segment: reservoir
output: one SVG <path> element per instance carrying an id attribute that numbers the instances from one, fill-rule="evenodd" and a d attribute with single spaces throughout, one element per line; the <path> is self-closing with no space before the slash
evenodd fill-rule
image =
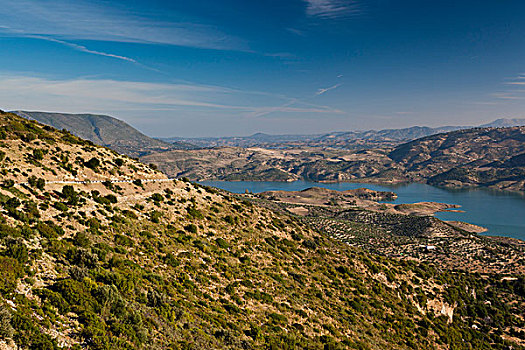
<path id="1" fill-rule="evenodd" d="M 297 191 L 312 187 L 321 187 L 340 191 L 365 187 L 372 190 L 385 191 L 393 191 L 399 196 L 393 203 L 437 202 L 460 205 L 463 212 L 444 212 L 436 213 L 436 217 L 443 220 L 451 220 L 467 222 L 487 228 L 488 232 L 483 234 L 511 237 L 525 240 L 525 194 L 511 193 L 483 189 L 455 190 L 442 189 L 424 184 L 412 184 L 397 186 L 357 183 L 317 183 L 304 181 L 286 182 L 263 182 L 241 181 L 237 182 L 219 181 L 204 181 L 199 183 L 205 185 L 220 188 L 235 193 L 243 193 L 247 190 L 254 193 L 276 190 Z"/>

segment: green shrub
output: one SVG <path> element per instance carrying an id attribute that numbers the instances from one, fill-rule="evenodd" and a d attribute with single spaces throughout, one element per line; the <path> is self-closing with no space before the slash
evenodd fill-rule
<path id="1" fill-rule="evenodd" d="M 44 151 L 40 149 L 34 149 L 33 152 L 33 158 L 38 161 L 43 160 L 44 156 Z"/>
<path id="2" fill-rule="evenodd" d="M 0 279 L 0 293 L 3 295 L 8 295 L 14 292 L 16 288 L 17 284 L 17 279 L 22 276 L 23 271 L 21 266 L 19 262 L 15 259 L 10 257 L 0 256 L 0 276 L 3 276 Z"/>
<path id="3" fill-rule="evenodd" d="M 184 227 L 187 232 L 193 233 L 197 233 L 198 229 L 196 225 L 194 224 L 190 224 Z"/>
<path id="4" fill-rule="evenodd" d="M 12 239 L 7 241 L 6 245 L 7 245 L 6 249 L 3 254 L 6 256 L 16 259 L 20 264 L 25 264 L 29 258 L 27 246 L 25 244 L 22 239 Z"/>
<path id="5" fill-rule="evenodd" d="M 88 168 L 92 169 L 93 170 L 97 170 L 100 165 L 101 165 L 100 160 L 96 159 L 98 158 L 93 157 L 88 161 L 83 164 Z"/>
<path id="6" fill-rule="evenodd" d="M 228 242 L 221 238 L 217 238 L 215 241 L 218 247 L 223 248 L 221 249 L 225 249 L 229 247 L 229 246 Z"/>

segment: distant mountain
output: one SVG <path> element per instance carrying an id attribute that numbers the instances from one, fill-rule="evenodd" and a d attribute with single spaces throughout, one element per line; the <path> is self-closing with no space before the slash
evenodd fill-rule
<path id="1" fill-rule="evenodd" d="M 167 142 L 186 142 L 201 148 L 226 147 L 239 147 L 243 148 L 260 147 L 273 149 L 284 148 L 317 147 L 328 147 L 344 149 L 363 149 L 393 147 L 416 139 L 447 132 L 458 130 L 476 128 L 472 126 L 456 126 L 430 127 L 414 126 L 408 128 L 376 130 L 332 132 L 323 134 L 296 134 L 272 135 L 264 133 L 258 133 L 248 136 L 222 137 L 186 138 L 180 137 L 164 138 L 160 139 Z M 500 119 L 490 122 L 479 127 L 502 127 L 525 126 L 525 119 Z"/>
<path id="2" fill-rule="evenodd" d="M 525 164 L 524 160 L 525 146 L 525 127 L 509 127 L 505 128 L 476 128 L 439 134 L 419 139 L 399 146 L 387 155 L 412 179 L 424 179 L 432 185 L 461 188 L 466 187 L 484 186 L 515 191 L 525 191 Z"/>
<path id="3" fill-rule="evenodd" d="M 240 137 L 198 138 L 167 138 L 161 139 L 167 142 L 186 142 L 202 148 L 221 147 L 240 147 L 244 148 L 251 147 L 280 148 L 315 147 L 330 147 L 346 149 L 363 149 L 381 147 L 393 147 L 399 144 L 419 138 L 436 134 L 471 127 L 465 126 L 448 126 L 435 128 L 414 126 L 409 128 L 396 129 L 338 132 L 333 132 L 324 134 L 298 135 L 271 135 L 263 133 L 257 133 L 250 136 Z"/>
<path id="4" fill-rule="evenodd" d="M 105 146 L 121 153 L 136 157 L 152 153 L 176 149 L 184 149 L 191 146 L 178 142 L 169 143 L 159 140 L 151 138 L 145 135 L 121 120 L 106 115 L 53 113 L 29 111 L 15 111 L 14 113 L 22 117 L 48 125 L 58 129 L 65 129 L 80 137 L 91 141 L 96 144 Z"/>
<path id="5" fill-rule="evenodd" d="M 517 191 L 525 191 L 525 127 L 511 127 L 509 128 L 473 128 L 441 133 L 414 140 L 394 147 L 360 150 L 326 148 L 322 149 L 303 148 L 275 149 L 227 147 L 181 151 L 171 151 L 158 154 L 151 154 L 140 159 L 145 163 L 153 163 L 170 176 L 187 177 L 193 180 L 210 180 L 283 181 L 304 180 L 324 182 L 369 181 L 387 183 L 425 182 L 435 185 L 458 188 L 467 187 L 487 187 Z"/>
<path id="6" fill-rule="evenodd" d="M 262 133 L 258 133 L 248 136 L 218 137 L 186 138 L 181 137 L 163 138 L 160 139 L 166 142 L 186 142 L 201 148 L 220 147 L 253 147 L 258 146 L 273 147 L 280 147 L 294 144 L 311 142 L 323 136 L 322 134 L 306 135 L 297 134 L 273 135 Z"/>
<path id="7" fill-rule="evenodd" d="M 480 126 L 483 127 L 508 127 L 521 126 L 525 126 L 525 118 L 511 119 L 506 118 L 502 118 L 494 121 L 493 122 L 482 125 Z"/>

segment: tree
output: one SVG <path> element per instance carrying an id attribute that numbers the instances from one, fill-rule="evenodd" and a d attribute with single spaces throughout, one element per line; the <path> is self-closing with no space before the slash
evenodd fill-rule
<path id="1" fill-rule="evenodd" d="M 41 190 L 44 190 L 45 184 L 45 180 L 41 178 L 38 178 L 36 182 L 36 187 Z"/>
<path id="2" fill-rule="evenodd" d="M 11 198 L 5 202 L 4 206 L 6 209 L 6 210 L 10 212 L 16 210 L 21 204 L 20 200 L 19 200 L 15 197 L 13 197 Z"/>
<path id="3" fill-rule="evenodd" d="M 73 186 L 69 185 L 67 185 L 63 187 L 62 191 L 62 195 L 68 200 L 68 204 L 73 205 L 79 204 L 78 203 L 78 195 L 74 189 Z"/>
<path id="4" fill-rule="evenodd" d="M 36 187 L 37 181 L 37 180 L 36 176 L 32 175 L 28 178 L 28 184 L 32 187 Z"/>

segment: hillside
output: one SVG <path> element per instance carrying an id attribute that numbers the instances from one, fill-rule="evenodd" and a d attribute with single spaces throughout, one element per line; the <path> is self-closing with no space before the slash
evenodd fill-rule
<path id="1" fill-rule="evenodd" d="M 143 162 L 156 164 L 163 171 L 171 176 L 185 176 L 194 180 L 224 180 L 289 181 L 300 179 L 315 181 L 360 181 L 390 183 L 425 182 L 436 185 L 458 188 L 465 187 L 488 187 L 498 189 L 517 191 L 525 191 L 525 169 L 524 165 L 525 143 L 525 127 L 513 127 L 509 128 L 478 128 L 454 131 L 430 136 L 412 141 L 393 148 L 373 149 L 357 151 L 326 148 L 268 149 L 256 148 L 219 148 L 184 151 L 171 151 L 142 157 Z"/>
<path id="2" fill-rule="evenodd" d="M 0 341 L 6 349 L 262 349 L 496 349 L 523 349 L 525 280 L 521 275 L 473 274 L 467 271 L 457 272 L 411 260 L 397 260 L 380 257 L 330 238 L 304 221 L 213 189 L 181 181 L 173 181 L 140 163 L 72 135 L 10 114 L 0 113 L 1 213 L 0 218 Z"/>
<path id="3" fill-rule="evenodd" d="M 60 130 L 64 129 L 84 139 L 89 140 L 96 144 L 110 148 L 120 153 L 135 157 L 155 152 L 160 152 L 173 149 L 183 149 L 189 146 L 181 143 L 168 143 L 148 137 L 126 123 L 118 119 L 109 116 L 89 114 L 72 114 L 20 111 L 16 111 L 15 114 L 31 120 L 35 120 L 39 122 L 53 127 Z"/>
<path id="4" fill-rule="evenodd" d="M 425 179 L 431 184 L 450 187 L 488 186 L 502 189 L 525 190 L 525 167 L 518 160 L 525 151 L 525 127 L 513 127 L 509 128 L 485 128 L 464 130 L 430 136 L 399 146 L 388 156 L 405 169 L 406 173 Z"/>

